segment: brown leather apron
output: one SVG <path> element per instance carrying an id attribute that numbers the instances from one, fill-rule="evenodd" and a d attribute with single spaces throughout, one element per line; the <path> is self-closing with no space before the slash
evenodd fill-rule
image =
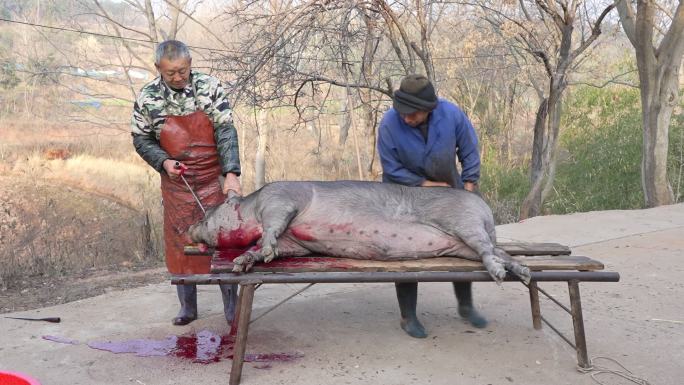
<path id="1" fill-rule="evenodd" d="M 225 199 L 218 177 L 222 173 L 215 141 L 213 124 L 206 114 L 200 109 L 186 116 L 167 116 L 161 131 L 159 140 L 162 149 L 166 151 L 172 159 L 177 160 L 185 164 L 188 168 L 183 175 L 206 209 L 221 204 Z M 173 274 L 205 274 L 210 272 L 210 256 L 186 256 L 183 251 L 184 245 L 189 244 L 190 240 L 186 234 L 189 227 L 203 218 L 204 214 L 181 178 L 172 179 L 163 171 L 161 177 L 161 190 L 163 199 L 165 252 L 168 271 Z"/>

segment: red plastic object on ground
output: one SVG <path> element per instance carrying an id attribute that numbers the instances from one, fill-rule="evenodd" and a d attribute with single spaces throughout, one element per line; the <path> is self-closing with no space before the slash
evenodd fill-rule
<path id="1" fill-rule="evenodd" d="M 21 373 L 16 372 L 12 372 L 0 371 L 0 384 L 5 385 L 41 385 L 38 381 L 31 377 Z"/>

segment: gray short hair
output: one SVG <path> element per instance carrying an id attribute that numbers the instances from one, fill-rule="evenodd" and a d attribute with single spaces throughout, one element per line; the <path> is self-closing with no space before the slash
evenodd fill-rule
<path id="1" fill-rule="evenodd" d="M 159 65 L 162 59 L 165 58 L 169 60 L 175 60 L 181 58 L 191 59 L 190 52 L 188 48 L 183 42 L 176 40 L 166 40 L 158 45 L 156 49 L 155 58 L 155 64 Z"/>

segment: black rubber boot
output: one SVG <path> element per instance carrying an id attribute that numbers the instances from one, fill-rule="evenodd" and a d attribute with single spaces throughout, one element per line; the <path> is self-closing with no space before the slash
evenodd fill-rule
<path id="1" fill-rule="evenodd" d="M 197 319 L 197 289 L 196 285 L 192 285 L 176 285 L 178 297 L 181 305 L 181 309 L 176 317 L 172 319 L 172 325 L 186 325 Z"/>
<path id="2" fill-rule="evenodd" d="M 228 324 L 231 325 L 235 315 L 237 300 L 237 296 L 238 284 L 221 284 L 220 287 L 224 308 L 224 312 L 225 318 Z"/>
<path id="3" fill-rule="evenodd" d="M 427 334 L 426 330 L 417 318 L 416 314 L 417 300 L 417 292 L 418 284 L 413 282 L 406 283 L 395 283 L 396 290 L 401 316 L 401 327 L 406 333 L 415 338 L 426 338 Z"/>
<path id="4" fill-rule="evenodd" d="M 472 294 L 472 282 L 453 282 L 454 291 L 458 301 L 458 312 L 460 316 L 468 320 L 471 325 L 477 328 L 485 328 L 489 322 L 473 307 Z"/>

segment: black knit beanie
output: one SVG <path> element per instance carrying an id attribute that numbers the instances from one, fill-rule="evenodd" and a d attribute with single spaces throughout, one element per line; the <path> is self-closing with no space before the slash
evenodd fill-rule
<path id="1" fill-rule="evenodd" d="M 393 106 L 400 114 L 410 114 L 419 111 L 431 111 L 437 106 L 437 97 L 433 86 L 429 80 L 423 75 L 411 74 L 402 79 L 399 90 L 394 91 Z"/>

